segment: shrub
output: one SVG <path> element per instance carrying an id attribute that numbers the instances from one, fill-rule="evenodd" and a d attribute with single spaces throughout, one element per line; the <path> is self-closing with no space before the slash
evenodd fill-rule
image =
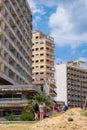
<path id="1" fill-rule="evenodd" d="M 33 111 L 34 101 L 32 100 L 28 100 L 28 104 L 25 109 L 25 113 L 27 113 L 31 114 L 32 113 L 33 115 Z"/>
<path id="2" fill-rule="evenodd" d="M 68 121 L 73 121 L 73 119 L 74 118 L 70 117 L 69 116 Z"/>
<path id="3" fill-rule="evenodd" d="M 40 103 L 42 102 L 46 102 L 47 100 L 46 96 L 42 95 L 38 95 L 40 94 L 36 95 L 35 99 Z"/>
<path id="4" fill-rule="evenodd" d="M 6 120 L 8 120 L 10 114 L 6 112 L 5 115 Z"/>
<path id="5" fill-rule="evenodd" d="M 6 120 L 13 121 L 17 120 L 16 119 L 16 116 L 12 113 L 13 114 L 6 113 L 5 116 Z"/>
<path id="6" fill-rule="evenodd" d="M 20 120 L 25 121 L 33 121 L 34 120 L 34 116 L 31 112 L 31 114 L 26 113 L 22 113 L 20 116 Z"/>

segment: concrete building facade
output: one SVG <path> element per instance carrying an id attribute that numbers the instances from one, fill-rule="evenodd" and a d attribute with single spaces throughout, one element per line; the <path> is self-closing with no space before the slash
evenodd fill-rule
<path id="1" fill-rule="evenodd" d="M 0 0 L 0 84 L 28 84 L 32 83 L 32 62 L 32 44 L 31 39 L 32 33 L 31 35 L 32 23 L 32 17 L 31 12 L 26 0 Z"/>
<path id="2" fill-rule="evenodd" d="M 31 42 L 32 34 L 32 16 L 30 8 L 28 5 L 27 0 L 0 0 L 0 116 L 4 116 L 6 111 L 7 112 L 11 113 L 12 112 L 16 114 L 20 113 L 26 105 L 27 103 L 27 99 L 29 99 L 29 96 L 36 92 L 36 90 L 32 85 L 32 40 Z M 31 88 L 32 86 L 32 90 Z"/>
<path id="3" fill-rule="evenodd" d="M 39 31 L 35 31 L 37 30 L 33 31 L 32 32 L 32 83 L 35 85 L 41 85 L 45 87 L 46 85 L 47 87 L 47 83 L 50 84 L 54 84 L 54 39 L 51 37 L 46 35 Z M 50 87 L 49 93 L 50 91 L 50 94 L 53 90 L 53 87 Z"/>
<path id="4" fill-rule="evenodd" d="M 32 71 L 33 77 L 32 75 L 33 84 L 44 84 L 44 82 L 50 80 L 48 81 L 53 81 L 54 83 L 54 40 L 53 38 L 42 33 L 38 31 L 33 31 L 32 34 Z"/>
<path id="5" fill-rule="evenodd" d="M 57 89 L 57 95 L 56 100 L 61 103 L 61 102 L 65 102 L 69 107 L 82 107 L 80 108 L 84 107 L 85 102 L 87 93 L 87 69 L 84 68 L 84 62 L 80 61 L 69 61 L 71 62 L 67 62 L 67 64 L 57 64 L 56 67 L 56 75 L 55 77 Z"/>

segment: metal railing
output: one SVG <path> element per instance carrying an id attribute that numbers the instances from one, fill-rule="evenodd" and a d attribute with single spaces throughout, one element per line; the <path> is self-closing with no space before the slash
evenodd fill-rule
<path id="1" fill-rule="evenodd" d="M 5 101 L 0 101 L 0 107 L 22 107 L 27 105 L 27 100 L 9 100 L 7 101 L 3 100 Z"/>
<path id="2" fill-rule="evenodd" d="M 0 91 L 32 91 L 30 90 L 37 92 L 37 93 L 41 93 L 41 87 L 39 85 L 38 87 L 30 84 L 28 85 L 0 85 Z"/>

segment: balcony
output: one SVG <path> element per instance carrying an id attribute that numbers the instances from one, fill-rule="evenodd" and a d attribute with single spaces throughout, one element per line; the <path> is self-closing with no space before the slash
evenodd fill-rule
<path id="1" fill-rule="evenodd" d="M 45 81 L 39 81 L 41 80 L 37 81 L 33 81 L 32 84 L 40 85 L 45 83 L 43 82 Z"/>
<path id="2" fill-rule="evenodd" d="M 50 90 L 50 96 L 53 97 L 57 96 L 57 94 L 54 90 Z"/>
<path id="3" fill-rule="evenodd" d="M 55 84 L 50 84 L 50 88 L 56 88 Z"/>
<path id="4" fill-rule="evenodd" d="M 0 101 L 0 108 L 7 107 L 5 108 L 10 107 L 8 108 L 13 107 L 23 107 L 27 105 L 27 100 L 6 100 L 8 101 L 4 100 L 2 101 Z"/>
<path id="5" fill-rule="evenodd" d="M 6 92 L 10 91 L 11 92 L 12 91 L 19 92 L 17 91 L 22 92 L 27 92 L 25 91 L 30 92 L 41 93 L 41 89 L 38 87 L 31 85 L 0 85 L 0 92 Z"/>

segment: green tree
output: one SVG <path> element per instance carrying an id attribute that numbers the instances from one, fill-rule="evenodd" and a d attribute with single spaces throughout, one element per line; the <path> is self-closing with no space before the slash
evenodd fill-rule
<path id="1" fill-rule="evenodd" d="M 35 100 L 39 103 L 44 102 L 44 104 L 47 100 L 47 97 L 43 95 L 39 95 L 39 94 L 35 96 Z"/>
<path id="2" fill-rule="evenodd" d="M 31 113 L 33 113 L 34 115 L 34 113 L 33 109 L 35 104 L 37 103 L 40 104 L 41 102 L 45 103 L 45 113 L 49 113 L 52 112 L 53 108 L 53 101 L 49 98 L 43 95 L 38 94 L 38 95 L 35 96 L 34 100 L 30 100 L 29 99 L 28 104 L 26 108 L 26 112 L 30 114 Z"/>

